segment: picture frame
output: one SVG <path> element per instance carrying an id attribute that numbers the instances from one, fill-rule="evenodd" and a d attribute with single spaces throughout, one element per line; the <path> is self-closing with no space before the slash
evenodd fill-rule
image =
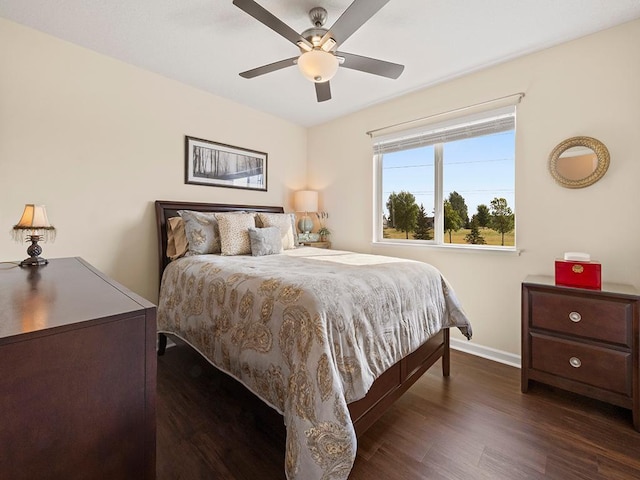
<path id="1" fill-rule="evenodd" d="M 267 191 L 267 166 L 268 154 L 266 153 L 189 136 L 185 136 L 185 183 L 190 184 Z"/>

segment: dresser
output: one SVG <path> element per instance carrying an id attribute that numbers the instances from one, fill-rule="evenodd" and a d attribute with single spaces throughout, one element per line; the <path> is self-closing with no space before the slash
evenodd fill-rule
<path id="1" fill-rule="evenodd" d="M 634 287 L 620 284 L 603 284 L 602 290 L 593 290 L 556 286 L 553 277 L 541 276 L 530 276 L 522 283 L 522 353 L 521 388 L 523 393 L 527 392 L 531 380 L 544 383 L 632 410 L 633 426 L 640 431 L 640 372 L 639 347 L 640 337 L 639 320 L 640 296 Z"/>
<path id="2" fill-rule="evenodd" d="M 46 266 L 22 268 L 12 263 L 0 263 L 0 434 L 0 479 L 155 479 L 156 325 L 156 307 L 106 276 L 80 258 L 50 259 Z"/>

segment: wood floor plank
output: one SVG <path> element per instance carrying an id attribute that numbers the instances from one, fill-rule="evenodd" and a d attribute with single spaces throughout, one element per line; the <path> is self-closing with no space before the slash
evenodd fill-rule
<path id="1" fill-rule="evenodd" d="M 381 479 L 390 480 L 517 480 L 521 479 L 560 480 L 640 479 L 640 434 L 632 428 L 630 411 L 534 383 L 527 394 L 520 393 L 520 370 L 453 350 L 451 358 L 452 373 L 449 378 L 442 377 L 437 364 L 397 401 L 359 440 L 358 455 L 349 480 Z M 240 480 L 284 480 L 285 430 L 282 417 L 234 380 L 214 368 L 187 345 L 178 342 L 158 362 L 157 449 L 157 480 L 188 480 L 211 479 Z"/>
<path id="2" fill-rule="evenodd" d="M 626 462 L 622 463 L 610 458 L 604 457 L 598 457 L 598 472 L 605 478 L 612 480 L 640 479 L 640 466 L 635 462 L 634 466 Z"/>
<path id="3" fill-rule="evenodd" d="M 526 456 L 520 456 L 510 455 L 501 450 L 487 447 L 484 451 L 479 464 L 480 468 L 494 478 L 498 477 L 513 480 L 524 480 L 537 479 L 542 477 L 546 468 L 546 461 L 541 471 L 537 468 L 532 467 Z"/>
<path id="4" fill-rule="evenodd" d="M 403 450 L 390 443 L 385 444 L 378 451 L 368 462 L 375 472 L 377 472 L 377 476 L 371 477 L 368 472 L 360 472 L 360 463 L 359 458 L 356 462 L 359 468 L 353 470 L 349 478 L 352 480 L 370 480 L 373 478 L 383 478 L 386 480 L 403 480 L 407 479 L 424 480 L 430 480 L 424 471 L 422 464 L 409 456 Z"/>
<path id="5" fill-rule="evenodd" d="M 423 460 L 422 464 L 425 472 L 428 472 L 428 478 L 440 478 L 462 480 L 466 479 L 483 480 L 500 480 L 493 475 L 482 470 L 479 465 L 483 448 L 479 445 L 474 444 L 472 449 L 465 449 L 465 444 L 458 444 L 451 442 L 441 440 L 433 445 Z"/>
<path id="6" fill-rule="evenodd" d="M 593 457 L 577 449 L 568 447 L 564 449 L 559 448 L 549 454 L 547 461 L 546 477 L 550 478 L 572 480 L 602 480 L 605 478 L 598 471 L 597 457 Z"/>

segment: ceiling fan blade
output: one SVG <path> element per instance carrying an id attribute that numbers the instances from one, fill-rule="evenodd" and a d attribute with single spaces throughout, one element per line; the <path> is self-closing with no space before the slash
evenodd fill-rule
<path id="1" fill-rule="evenodd" d="M 391 0 L 354 0 L 352 4 L 347 8 L 321 40 L 322 45 L 330 38 L 333 38 L 339 46 L 364 24 L 368 20 Z"/>
<path id="2" fill-rule="evenodd" d="M 340 65 L 343 67 L 389 78 L 396 79 L 400 76 L 404 69 L 404 65 L 397 64 L 385 61 L 363 56 L 341 52 L 336 52 L 336 56 L 344 58 L 344 62 Z"/>
<path id="3" fill-rule="evenodd" d="M 238 74 L 244 78 L 249 79 L 285 68 L 294 65 L 299 57 L 293 57 L 287 59 L 276 62 L 258 67 Z"/>
<path id="4" fill-rule="evenodd" d="M 253 0 L 233 0 L 232 3 L 254 18 L 285 38 L 295 44 L 302 42 L 313 49 L 313 45 L 298 33 Z"/>
<path id="5" fill-rule="evenodd" d="M 325 81 L 327 82 L 315 83 L 316 94 L 318 102 L 323 102 L 331 99 L 331 94 L 330 85 L 329 81 Z"/>

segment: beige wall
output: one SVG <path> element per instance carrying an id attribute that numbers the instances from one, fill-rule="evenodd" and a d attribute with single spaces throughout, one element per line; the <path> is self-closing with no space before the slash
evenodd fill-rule
<path id="1" fill-rule="evenodd" d="M 158 283 L 154 199 L 291 206 L 292 191 L 306 187 L 306 130 L 282 120 L 73 45 L 0 18 L 0 233 L 0 261 L 21 260 L 26 257 L 26 246 L 11 241 L 10 228 L 18 221 L 25 202 L 46 204 L 50 220 L 57 228 L 57 241 L 43 245 L 45 257 L 80 256 L 146 298 L 156 301 Z M 268 153 L 268 192 L 184 185 L 184 135 L 199 137 Z"/>
<path id="2" fill-rule="evenodd" d="M 640 289 L 640 228 L 638 183 L 640 179 L 638 148 L 640 129 L 640 20 L 630 23 L 396 99 L 309 130 L 309 187 L 320 189 L 322 202 L 331 215 L 329 223 L 334 247 L 412 258 L 432 263 L 440 269 L 453 285 L 474 326 L 474 343 L 518 355 L 520 351 L 520 283 L 529 274 L 553 274 L 554 259 L 567 251 L 586 251 L 602 263 L 603 281 L 633 284 Z M 516 195 L 517 245 L 523 254 L 473 253 L 416 247 L 372 246 L 372 157 L 371 142 L 365 131 L 474 104 L 521 91 L 527 93 L 517 111 L 516 165 Z M 606 143 L 611 155 L 611 165 L 605 177 L 595 185 L 581 190 L 564 189 L 556 185 L 547 170 L 548 154 L 561 140 L 578 135 L 592 136 Z"/>

